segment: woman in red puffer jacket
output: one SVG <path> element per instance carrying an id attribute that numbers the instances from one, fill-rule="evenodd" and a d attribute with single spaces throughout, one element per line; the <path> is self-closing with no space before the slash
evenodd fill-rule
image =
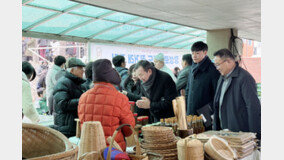
<path id="1" fill-rule="evenodd" d="M 127 97 L 121 93 L 117 91 L 114 85 L 119 85 L 121 80 L 119 75 L 116 70 L 112 68 L 110 60 L 105 59 L 99 59 L 93 63 L 93 77 L 94 87 L 82 94 L 79 100 L 78 110 L 78 114 L 81 124 L 81 128 L 85 121 L 100 121 L 104 130 L 105 138 L 112 136 L 116 128 L 123 124 L 129 124 L 134 127 L 135 125 L 135 121 L 132 112 L 131 113 L 129 102 Z M 124 136 L 131 136 L 132 132 L 129 127 L 123 127 L 121 131 L 120 130 L 116 136 L 115 140 L 119 145 L 125 152 L 126 146 L 124 139 Z"/>

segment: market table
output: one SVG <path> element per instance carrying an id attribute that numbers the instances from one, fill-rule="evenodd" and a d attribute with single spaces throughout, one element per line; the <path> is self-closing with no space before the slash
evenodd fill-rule
<path id="1" fill-rule="evenodd" d="M 49 126 L 54 124 L 53 117 L 52 115 L 39 115 L 40 121 L 38 124 L 44 126 Z M 262 159 L 260 157 L 260 152 L 257 150 L 255 150 L 252 154 L 240 160 L 258 160 Z M 78 138 L 75 136 L 69 138 L 70 142 L 71 142 L 79 146 L 80 138 Z M 22 122 L 27 123 L 33 123 L 26 117 L 25 116 L 22 120 Z M 148 126 L 159 125 L 160 122 L 156 123 L 145 125 Z M 132 147 L 127 147 L 130 148 Z"/>
<path id="2" fill-rule="evenodd" d="M 258 150 L 254 150 L 252 154 L 242 159 L 239 160 L 258 160 L 262 159 L 260 157 L 260 152 Z M 76 136 L 72 137 L 69 138 L 70 142 L 71 142 L 78 145 L 79 146 L 80 140 L 81 139 L 76 137 Z M 155 123 L 145 125 L 147 126 L 153 126 L 158 125 L 161 123 L 159 122 Z M 128 147 L 125 149 L 129 151 L 134 149 L 132 148 L 134 147 Z"/>
<path id="3" fill-rule="evenodd" d="M 252 154 L 242 159 L 239 160 L 258 160 L 262 159 L 260 157 L 260 152 L 257 150 L 255 150 Z M 71 142 L 79 146 L 80 140 L 80 138 L 78 138 L 74 136 L 75 137 L 71 137 L 69 138 L 70 142 Z M 126 151 L 127 150 L 129 149 L 127 148 L 132 149 L 131 147 L 127 147 Z"/>

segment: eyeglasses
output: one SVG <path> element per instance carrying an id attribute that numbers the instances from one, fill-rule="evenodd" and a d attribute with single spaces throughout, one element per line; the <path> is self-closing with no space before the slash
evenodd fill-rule
<path id="1" fill-rule="evenodd" d="M 214 64 L 216 68 L 218 67 L 226 61 L 225 59 L 224 61 L 218 64 L 216 63 Z"/>

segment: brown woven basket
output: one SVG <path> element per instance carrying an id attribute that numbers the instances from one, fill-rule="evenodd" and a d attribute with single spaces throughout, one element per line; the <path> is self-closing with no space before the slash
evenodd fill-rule
<path id="1" fill-rule="evenodd" d="M 204 156 L 203 143 L 196 139 L 184 138 L 186 139 L 180 139 L 177 144 L 178 153 L 178 157 L 179 159 L 190 160 L 203 160 L 204 158 Z"/>
<path id="2" fill-rule="evenodd" d="M 212 136 L 204 146 L 205 151 L 211 158 L 219 160 L 233 160 L 237 158 L 236 155 L 236 154 L 224 139 L 222 139 L 216 136 Z"/>
<path id="3" fill-rule="evenodd" d="M 128 155 L 131 159 L 132 160 L 141 160 L 147 157 L 146 155 L 142 155 L 140 144 L 137 136 L 135 133 L 136 133 L 134 129 L 131 125 L 127 124 L 123 124 L 121 125 L 117 128 L 113 134 L 111 142 L 109 146 L 110 147 L 108 148 L 112 148 L 114 140 L 116 136 L 120 129 L 124 127 L 125 126 L 129 126 L 132 131 L 132 135 L 134 135 L 134 139 L 136 143 L 136 153 L 134 154 L 128 154 Z M 109 149 L 107 156 L 107 159 L 110 159 L 111 151 L 111 149 Z"/>
<path id="4" fill-rule="evenodd" d="M 105 137 L 102 125 L 101 126 L 101 122 L 97 121 L 86 121 L 88 122 L 84 122 L 82 128 L 81 137 L 79 146 L 79 157 L 85 153 L 88 152 L 96 151 L 100 151 L 102 149 L 106 148 L 106 144 Z M 84 158 L 87 159 L 95 159 L 91 157 L 93 156 L 87 156 L 91 158 Z M 96 155 L 95 156 L 96 158 Z"/>
<path id="5" fill-rule="evenodd" d="M 161 139 L 163 138 L 156 140 L 152 139 L 154 140 L 151 140 L 147 139 L 146 141 L 144 138 L 143 142 L 145 142 L 147 144 L 151 143 L 154 144 L 165 144 L 178 140 L 175 138 L 167 138 L 169 139 L 165 138 Z"/>
<path id="6" fill-rule="evenodd" d="M 153 150 L 147 149 L 146 152 L 152 152 L 160 154 L 174 153 L 177 153 L 177 148 L 173 148 L 175 149 L 169 149 L 163 150 L 165 149 L 157 150 Z"/>
<path id="7" fill-rule="evenodd" d="M 165 158 L 160 154 L 151 152 L 147 152 L 148 159 L 151 160 L 162 160 Z"/>
<path id="8" fill-rule="evenodd" d="M 77 146 L 73 144 L 61 133 L 53 129 L 35 124 L 22 123 L 22 158 L 24 159 L 39 160 L 77 160 L 78 152 L 78 146 Z"/>
<path id="9" fill-rule="evenodd" d="M 162 135 L 170 133 L 173 133 L 173 131 L 171 127 L 157 126 L 146 126 L 142 127 L 143 136 L 145 134 L 147 134 L 153 135 L 154 134 L 158 135 Z"/>
<path id="10" fill-rule="evenodd" d="M 162 144 L 147 143 L 143 143 L 141 144 L 143 148 L 145 148 L 153 150 L 169 149 L 176 149 L 177 147 L 177 140 L 171 142 L 170 143 Z"/>
<path id="11" fill-rule="evenodd" d="M 137 135 L 136 136 L 135 131 L 131 125 L 127 124 L 123 124 L 118 127 L 113 134 L 112 138 L 111 136 L 111 141 L 109 147 L 107 148 L 112 148 L 114 144 L 114 140 L 117 134 L 122 127 L 127 126 L 131 128 L 132 132 L 133 135 L 134 133 L 134 137 L 136 144 L 136 153 L 135 155 L 129 154 L 129 156 L 131 159 L 132 160 L 141 160 L 147 157 L 146 155 L 142 155 L 141 153 L 141 149 Z M 83 155 L 79 157 L 79 160 L 84 160 L 89 156 L 94 155 L 96 156 L 96 160 L 100 160 L 104 158 L 103 157 L 102 154 L 104 149 L 101 149 L 100 152 L 95 151 L 91 152 L 87 152 L 83 154 Z M 108 151 L 106 160 L 110 160 L 111 154 L 111 150 L 113 149 L 109 149 Z"/>

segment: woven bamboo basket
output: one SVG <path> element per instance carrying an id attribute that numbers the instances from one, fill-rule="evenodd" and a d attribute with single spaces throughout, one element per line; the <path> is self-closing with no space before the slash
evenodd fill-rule
<path id="1" fill-rule="evenodd" d="M 34 124 L 23 123 L 22 126 L 22 158 L 24 159 L 39 160 L 77 160 L 78 152 L 78 146 L 77 146 L 73 144 L 61 133 L 51 128 L 46 127 Z"/>
<path id="2" fill-rule="evenodd" d="M 206 153 L 212 158 L 218 160 L 233 160 L 237 159 L 236 153 L 233 150 L 224 139 L 220 138 L 216 136 L 212 136 L 208 141 L 208 142 L 205 143 L 204 148 Z"/>
<path id="3" fill-rule="evenodd" d="M 106 148 L 106 143 L 103 129 L 101 123 L 102 122 L 96 121 L 86 121 L 88 122 L 84 122 L 82 128 L 81 137 L 79 146 L 79 157 L 85 153 L 88 152 L 96 151 L 100 151 L 102 149 Z M 90 156 L 89 156 L 84 159 L 89 159 L 91 160 L 98 156 L 94 154 L 94 157 Z"/>
<path id="4" fill-rule="evenodd" d="M 162 160 L 165 158 L 160 154 L 151 152 L 147 152 L 148 159 L 151 160 Z"/>
<path id="5" fill-rule="evenodd" d="M 173 137 L 175 138 L 162 138 L 157 140 L 153 139 L 152 140 L 146 139 L 145 138 L 142 142 L 146 143 L 147 144 L 151 143 L 156 144 L 166 144 L 177 140 L 177 138 Z"/>
<path id="6" fill-rule="evenodd" d="M 148 144 L 166 144 L 171 142 L 176 141 L 176 137 L 174 136 L 172 128 L 168 127 L 154 126 L 149 126 L 145 127 L 142 127 L 142 131 L 144 139 L 144 142 Z"/>
<path id="7" fill-rule="evenodd" d="M 176 149 L 177 147 L 177 140 L 173 141 L 169 143 L 161 144 L 149 143 L 145 143 L 141 144 L 143 148 L 145 148 L 153 150 L 169 149 Z"/>
<path id="8" fill-rule="evenodd" d="M 173 148 L 175 149 L 169 149 L 163 150 L 165 149 L 158 150 L 153 150 L 147 149 L 146 152 L 153 152 L 154 151 L 154 153 L 162 154 L 173 153 L 177 153 L 177 148 Z"/>
<path id="9" fill-rule="evenodd" d="M 117 134 L 122 127 L 127 126 L 131 128 L 132 132 L 133 135 L 134 133 L 134 137 L 136 144 L 136 153 L 134 154 L 128 154 L 131 160 L 143 160 L 148 158 L 150 160 L 162 160 L 163 158 L 164 157 L 159 154 L 148 152 L 147 153 L 142 155 L 141 149 L 137 135 L 136 136 L 135 131 L 131 125 L 127 124 L 122 124 L 124 125 L 121 125 L 116 129 L 111 138 L 111 140 L 110 144 L 108 148 L 112 148 L 114 144 L 115 138 Z M 89 156 L 94 155 L 96 156 L 95 160 L 103 160 L 102 152 L 103 154 L 103 149 L 99 152 L 96 151 L 84 153 L 82 156 L 80 156 L 79 160 L 84 160 Z M 108 151 L 106 160 L 110 160 L 111 154 L 111 149 L 108 150 Z"/>
<path id="10" fill-rule="evenodd" d="M 142 128 L 142 132 L 148 134 L 146 133 L 153 134 L 151 133 L 160 134 L 165 134 L 173 132 L 173 131 L 171 127 L 155 126 L 145 126 L 143 127 Z"/>
<path id="11" fill-rule="evenodd" d="M 102 155 L 101 151 L 93 151 L 91 152 L 87 152 L 81 155 L 80 156 L 78 159 L 79 160 L 90 160 L 88 159 L 93 160 L 104 160 L 103 156 Z"/>
<path id="12" fill-rule="evenodd" d="M 182 139 L 178 141 L 177 145 L 178 151 L 178 158 L 181 160 L 203 160 L 204 158 L 204 156 L 203 143 L 196 139 L 192 139 L 186 138 L 187 139 Z"/>
<path id="13" fill-rule="evenodd" d="M 146 140 L 144 141 L 150 142 L 148 141 L 159 143 L 157 142 L 161 142 L 163 141 L 165 143 L 170 142 L 176 140 L 176 138 L 174 134 L 172 133 L 171 133 L 167 135 L 163 135 L 155 136 L 145 135 L 143 134 L 144 139 Z"/>

